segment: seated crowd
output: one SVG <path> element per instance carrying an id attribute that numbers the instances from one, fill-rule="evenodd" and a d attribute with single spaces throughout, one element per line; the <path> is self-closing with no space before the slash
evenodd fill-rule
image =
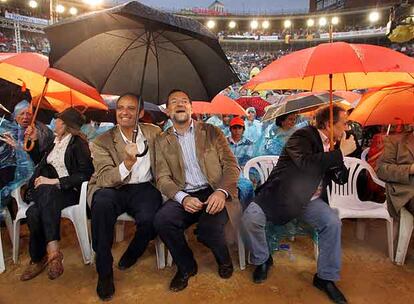
<path id="1" fill-rule="evenodd" d="M 327 187 L 332 180 L 342 185 L 348 180 L 348 171 L 344 164 L 344 157 L 352 154 L 357 149 L 356 138 L 344 135 L 349 128 L 346 111 L 336 104 L 333 109 L 334 126 L 332 130 L 329 123 L 329 107 L 320 107 L 312 121 L 300 118 L 295 114 L 288 114 L 278 117 L 274 124 L 257 120 L 255 107 L 247 109 L 247 118 L 226 116 L 216 119 L 216 125 L 193 119 L 191 95 L 182 90 L 174 90 L 168 95 L 166 108 L 171 124 L 164 132 L 157 126 L 140 122 L 137 131 L 135 124 L 137 116 L 143 118 L 144 110 L 137 114 L 139 97 L 127 93 L 118 99 L 116 105 L 116 126 L 97 136 L 90 144 L 80 130 L 85 121 L 84 116 L 72 107 L 56 115 L 54 134 L 40 122 L 30 126 L 31 114 L 28 102 L 19 103 L 14 110 L 14 130 L 1 137 L 1 147 L 22 150 L 24 135 L 35 148 L 26 155 L 36 166 L 31 177 L 26 174 L 22 179 L 29 182 L 24 199 L 33 203 L 27 211 L 27 222 L 30 233 L 29 252 L 31 261 L 21 275 L 23 281 L 32 279 L 46 269 L 50 279 L 56 279 L 64 272 L 63 255 L 59 247 L 61 210 L 79 201 L 81 182 L 88 181 L 88 201 L 91 217 L 92 245 L 96 255 L 96 267 L 98 278 L 96 290 L 100 299 L 109 300 L 115 295 L 112 249 L 116 218 L 125 212 L 136 220 L 136 233 L 118 263 L 118 268 L 123 271 L 134 265 L 146 249 L 150 241 L 158 235 L 170 252 L 178 270 L 169 285 L 171 291 L 180 291 L 186 288 L 190 278 L 198 273 L 197 263 L 185 237 L 185 230 L 197 222 L 196 239 L 210 249 L 217 263 L 218 276 L 227 280 L 233 275 L 233 266 L 226 240 L 240 230 L 250 254 L 250 261 L 255 267 L 252 281 L 259 283 L 265 281 L 273 261 L 266 239 L 265 227 L 267 222 L 282 225 L 298 217 L 318 231 L 320 252 L 313 282 L 314 286 L 324 291 L 334 303 L 348 303 L 335 283 L 341 276 L 341 222 L 337 213 L 327 204 Z M 414 136 L 411 132 L 389 137 L 384 143 L 384 152 L 378 161 L 378 175 L 387 182 L 387 193 L 396 215 L 403 206 L 413 213 Z M 248 160 L 258 155 L 279 155 L 279 160 L 266 182 L 257 188 L 254 195 L 250 177 L 243 176 L 242 169 Z M 1 166 L 2 186 L 11 182 L 16 176 L 14 171 Z M 334 150 L 330 149 L 329 135 L 331 130 L 337 143 Z"/>

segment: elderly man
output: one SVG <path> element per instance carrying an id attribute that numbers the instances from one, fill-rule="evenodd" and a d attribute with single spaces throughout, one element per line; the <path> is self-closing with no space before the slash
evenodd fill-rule
<path id="1" fill-rule="evenodd" d="M 284 148 L 277 164 L 264 184 L 258 189 L 258 193 L 254 200 L 244 212 L 242 222 L 249 250 L 251 254 L 251 263 L 257 266 L 253 274 L 253 280 L 256 284 L 266 280 L 269 269 L 273 262 L 266 240 L 265 229 L 267 220 L 279 225 L 286 223 L 295 218 L 300 218 L 318 231 L 320 253 L 318 258 L 317 272 L 314 276 L 313 285 L 326 293 L 334 303 L 347 303 L 345 298 L 334 282 L 339 280 L 341 264 L 341 222 L 337 214 L 326 202 L 326 187 L 333 180 L 339 184 L 343 184 L 347 181 L 348 171 L 343 162 L 343 157 L 353 152 L 356 148 L 355 141 L 352 136 L 347 140 L 344 135 L 347 126 L 347 112 L 339 106 L 333 106 L 333 132 L 335 140 L 340 141 L 339 149 L 330 151 L 329 136 L 331 130 L 329 122 L 330 113 L 329 106 L 319 110 L 316 115 L 316 127 L 310 126 L 297 130 L 289 139 Z"/>
<path id="2" fill-rule="evenodd" d="M 389 202 L 389 207 L 391 214 L 396 215 L 400 212 L 401 208 L 405 207 L 410 213 L 414 215 L 414 132 L 408 132 L 384 137 L 384 150 L 382 155 L 379 159 L 377 173 L 379 177 L 386 182 L 387 201 Z"/>
<path id="3" fill-rule="evenodd" d="M 262 133 L 262 123 L 258 120 L 256 118 L 256 109 L 253 107 L 246 108 L 247 118 L 245 121 L 245 129 L 244 136 L 248 139 L 254 143 L 261 137 Z"/>
<path id="4" fill-rule="evenodd" d="M 113 260 L 111 252 L 114 233 L 114 227 L 118 216 L 125 212 L 134 218 L 136 223 L 136 233 L 130 244 L 118 263 L 119 270 L 124 270 L 132 266 L 143 253 L 149 243 L 155 236 L 153 221 L 155 214 L 162 202 L 161 194 L 153 185 L 152 167 L 154 168 L 154 139 L 161 131 L 158 127 L 147 124 L 140 124 L 136 143 L 131 142 L 136 119 L 138 103 L 138 97 L 132 94 L 125 94 L 118 99 L 116 109 L 117 126 L 97 137 L 93 143 L 91 149 L 95 171 L 89 185 L 89 202 L 91 202 L 91 216 L 93 248 L 96 253 L 96 267 L 98 274 L 97 294 L 103 300 L 111 299 L 115 291 L 112 266 Z M 145 141 L 149 147 L 148 153 L 143 156 L 137 155 L 144 150 Z M 141 109 L 140 118 L 145 113 Z"/>
<path id="5" fill-rule="evenodd" d="M 197 234 L 198 240 L 211 249 L 218 264 L 218 271 L 221 278 L 230 278 L 233 271 L 232 261 L 225 241 L 224 228 L 229 218 L 234 225 L 240 213 L 240 205 L 237 199 L 237 181 L 239 174 L 237 162 L 227 143 L 226 139 L 220 129 L 207 123 L 198 122 L 191 120 L 192 106 L 190 95 L 181 90 L 173 90 L 169 95 L 167 101 L 167 111 L 174 125 L 156 139 L 156 173 L 157 185 L 163 194 L 167 196 L 169 200 L 163 205 L 156 215 L 154 224 L 159 235 L 170 251 L 178 269 L 170 285 L 170 291 L 180 291 L 187 287 L 189 278 L 197 273 L 197 264 L 185 238 L 184 231 L 191 225 L 198 222 L 198 229 Z"/>

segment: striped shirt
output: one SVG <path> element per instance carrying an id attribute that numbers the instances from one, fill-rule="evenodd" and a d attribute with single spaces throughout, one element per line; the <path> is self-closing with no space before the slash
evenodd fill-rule
<path id="1" fill-rule="evenodd" d="M 208 187 L 208 181 L 201 170 L 200 166 L 197 160 L 196 151 L 195 141 L 194 122 L 192 121 L 190 126 L 187 131 L 183 134 L 179 134 L 174 127 L 174 133 L 181 147 L 183 159 L 185 175 L 185 184 L 184 191 L 177 192 L 175 196 L 175 200 L 181 204 L 184 197 L 188 195 L 188 192 L 194 192 Z"/>

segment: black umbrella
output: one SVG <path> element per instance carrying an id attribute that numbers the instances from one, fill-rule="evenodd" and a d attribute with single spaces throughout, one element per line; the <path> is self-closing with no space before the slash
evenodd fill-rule
<path id="1" fill-rule="evenodd" d="M 49 58 L 51 66 L 69 73 L 95 87 L 100 93 L 116 95 L 122 95 L 126 93 L 135 93 L 145 100 L 157 104 L 165 103 L 168 92 L 175 88 L 187 91 L 194 100 L 210 100 L 225 87 L 239 80 L 220 46 L 217 37 L 196 20 L 159 11 L 134 1 L 113 8 L 95 12 L 49 26 L 45 30 L 51 46 Z M 134 140 L 138 131 L 134 129 Z"/>
<path id="2" fill-rule="evenodd" d="M 231 84 L 240 81 L 220 46 L 215 35 L 206 29 L 202 24 L 195 20 L 159 11 L 136 2 L 130 2 L 113 8 L 95 12 L 49 26 L 45 30 L 51 45 L 49 58 L 51 66 L 65 71 L 95 87 L 102 94 L 121 95 L 127 93 L 134 93 L 142 96 L 144 100 L 158 104 L 164 103 L 168 92 L 175 88 L 183 89 L 188 92 L 194 100 L 210 100 L 224 88 Z"/>

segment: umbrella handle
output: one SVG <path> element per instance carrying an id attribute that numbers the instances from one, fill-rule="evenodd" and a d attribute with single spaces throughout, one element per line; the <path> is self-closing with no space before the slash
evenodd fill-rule
<path id="1" fill-rule="evenodd" d="M 28 152 L 32 151 L 35 145 L 35 141 L 31 140 L 29 137 L 25 137 L 24 140 L 24 142 L 23 147 L 26 152 Z M 30 144 L 28 146 L 28 144 L 30 140 Z"/>
<path id="2" fill-rule="evenodd" d="M 147 153 L 149 149 L 148 144 L 146 139 L 144 142 L 144 150 L 142 152 L 135 155 L 137 157 L 142 157 L 147 154 Z"/>

